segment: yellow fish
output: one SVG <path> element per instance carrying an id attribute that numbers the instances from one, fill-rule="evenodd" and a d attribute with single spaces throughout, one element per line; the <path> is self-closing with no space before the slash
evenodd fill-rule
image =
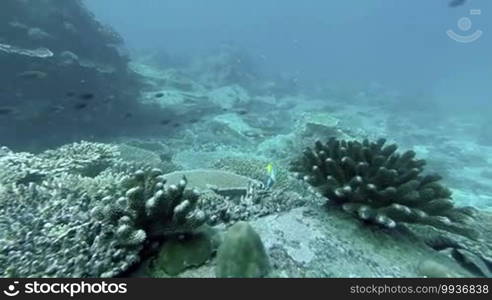
<path id="1" fill-rule="evenodd" d="M 265 181 L 264 180 L 265 188 L 267 189 L 271 188 L 276 181 L 275 172 L 275 170 L 272 163 L 270 163 L 266 166 L 267 174 Z"/>

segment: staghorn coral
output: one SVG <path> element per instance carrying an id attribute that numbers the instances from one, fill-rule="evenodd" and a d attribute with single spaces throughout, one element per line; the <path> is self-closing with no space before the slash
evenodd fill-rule
<path id="1" fill-rule="evenodd" d="M 362 220 L 389 228 L 394 228 L 400 223 L 414 223 L 427 225 L 470 237 L 476 237 L 476 232 L 463 224 L 468 220 L 473 212 L 468 208 L 455 208 L 451 199 L 451 191 L 437 182 L 442 178 L 438 175 L 421 175 L 426 161 L 415 159 L 415 151 L 408 151 L 401 154 L 397 153 L 397 144 L 385 145 L 386 139 L 381 139 L 375 142 L 369 142 L 366 138 L 363 142 L 339 140 L 332 137 L 326 144 L 317 141 L 313 149 L 307 148 L 300 159 L 293 162 L 292 170 L 298 172 L 301 177 L 316 188 L 319 192 L 330 200 L 342 206 L 343 210 L 354 215 Z"/>

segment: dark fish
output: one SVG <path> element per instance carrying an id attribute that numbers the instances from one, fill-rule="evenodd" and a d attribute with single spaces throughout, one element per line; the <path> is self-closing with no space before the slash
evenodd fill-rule
<path id="1" fill-rule="evenodd" d="M 161 120 L 160 123 L 162 125 L 167 125 L 172 121 L 168 120 Z"/>
<path id="2" fill-rule="evenodd" d="M 466 2 L 466 0 L 453 0 L 447 5 L 450 7 L 456 7 L 464 5 Z"/>
<path id="3" fill-rule="evenodd" d="M 74 105 L 74 108 L 78 110 L 85 109 L 88 105 L 85 103 L 78 103 Z"/>
<path id="4" fill-rule="evenodd" d="M 240 115 L 245 115 L 249 112 L 246 110 L 239 110 L 236 112 Z"/>
<path id="5" fill-rule="evenodd" d="M 18 74 L 17 73 L 17 77 L 25 79 L 42 79 L 46 78 L 48 74 L 44 72 L 35 70 L 29 70 L 27 71 L 22 72 Z"/>
<path id="6" fill-rule="evenodd" d="M 68 97 L 74 97 L 75 95 L 75 93 L 73 92 L 67 92 L 66 95 Z"/>
<path id="7" fill-rule="evenodd" d="M 193 124 L 198 122 L 200 120 L 196 119 L 191 119 L 190 122 L 191 123 Z"/>
<path id="8" fill-rule="evenodd" d="M 14 109 L 10 107 L 0 107 L 0 115 L 8 115 L 14 112 Z"/>
<path id="9" fill-rule="evenodd" d="M 6 88 L 0 87 L 0 94 L 7 94 L 12 92 L 11 90 Z"/>
<path id="10" fill-rule="evenodd" d="M 90 93 L 84 93 L 80 95 L 79 98 L 83 100 L 90 100 L 94 98 L 95 96 L 94 94 Z"/>
<path id="11" fill-rule="evenodd" d="M 176 123 L 172 125 L 174 126 L 172 127 L 176 128 L 181 126 L 181 124 L 180 123 Z"/>
<path id="12" fill-rule="evenodd" d="M 156 98 L 160 98 L 164 96 L 164 93 L 160 92 L 158 93 L 156 93 L 155 96 Z"/>
<path id="13" fill-rule="evenodd" d="M 125 114 L 124 117 L 126 119 L 130 118 L 134 115 L 133 114 L 129 112 Z"/>

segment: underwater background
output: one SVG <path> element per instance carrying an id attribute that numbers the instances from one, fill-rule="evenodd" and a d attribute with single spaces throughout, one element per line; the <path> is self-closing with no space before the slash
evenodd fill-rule
<path id="1" fill-rule="evenodd" d="M 2 277 L 492 277 L 492 47 L 492 2 L 483 0 L 320 1 L 266 0 L 261 1 L 191 0 L 4 0 L 0 5 L 0 273 Z"/>

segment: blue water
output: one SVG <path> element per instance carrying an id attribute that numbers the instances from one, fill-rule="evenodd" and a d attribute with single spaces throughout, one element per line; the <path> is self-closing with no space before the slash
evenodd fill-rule
<path id="1" fill-rule="evenodd" d="M 488 16 L 492 11 L 492 2 L 479 0 L 469 1 L 463 6 L 449 8 L 447 0 L 430 1 L 420 0 L 387 1 L 383 0 L 369 1 L 360 0 L 340 1 L 313 0 L 301 2 L 293 0 L 237 1 L 218 0 L 204 1 L 185 0 L 175 1 L 162 1 L 142 0 L 137 6 L 133 0 L 111 1 L 88 0 L 88 5 L 100 19 L 112 25 L 124 36 L 130 47 L 160 49 L 167 52 L 184 55 L 196 55 L 215 49 L 224 43 L 235 43 L 260 62 L 262 67 L 270 73 L 283 72 L 295 76 L 306 85 L 316 80 L 349 81 L 359 85 L 375 82 L 407 92 L 424 91 L 433 95 L 436 99 L 461 108 L 472 107 L 477 113 L 485 108 L 490 109 L 490 80 L 492 73 L 491 40 L 492 22 Z M 482 29 L 484 35 L 474 43 L 462 44 L 450 39 L 445 32 L 450 29 L 465 36 Z M 456 24 L 461 17 L 470 17 L 473 26 L 467 31 L 461 31 Z M 470 15 L 470 9 L 481 9 L 482 15 Z"/>

